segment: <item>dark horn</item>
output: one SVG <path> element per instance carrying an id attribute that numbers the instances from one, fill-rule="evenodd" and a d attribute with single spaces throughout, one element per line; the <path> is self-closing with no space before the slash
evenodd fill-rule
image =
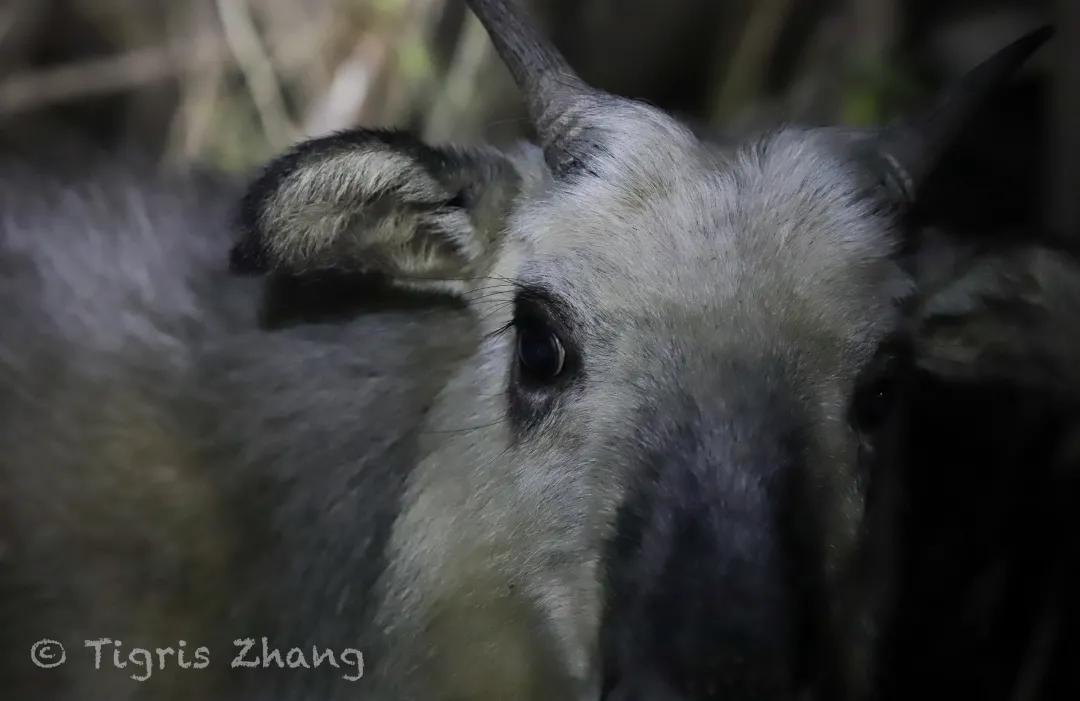
<path id="1" fill-rule="evenodd" d="M 1053 35 L 1052 27 L 1043 27 L 1024 36 L 1001 50 L 969 72 L 941 96 L 931 108 L 915 120 L 903 122 L 884 129 L 877 140 L 877 146 L 894 183 L 908 202 L 914 201 L 918 189 L 937 164 L 942 154 L 960 133 L 972 117 L 995 92 L 1002 87 L 1033 53 Z"/>
<path id="2" fill-rule="evenodd" d="M 512 0 L 467 0 L 468 4 L 486 29 L 497 51 L 525 95 L 531 119 L 545 152 L 548 163 L 557 173 L 579 158 L 571 142 L 582 129 L 580 111 L 591 102 L 589 98 L 599 94 L 578 77 L 552 43 L 543 37 L 524 10 Z"/>

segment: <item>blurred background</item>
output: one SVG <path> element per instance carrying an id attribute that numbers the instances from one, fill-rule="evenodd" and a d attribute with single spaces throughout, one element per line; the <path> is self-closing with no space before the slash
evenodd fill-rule
<path id="1" fill-rule="evenodd" d="M 505 141 L 529 135 L 517 95 L 479 26 L 459 0 L 0 0 L 0 135 L 10 138 L 68 128 L 102 143 L 132 145 L 170 167 L 195 165 L 243 173 L 301 138 L 359 125 L 409 128 L 434 141 Z M 866 124 L 889 120 L 1027 29 L 1049 21 L 1059 28 L 1059 40 L 1037 60 L 983 133 L 994 142 L 1005 187 L 1024 191 L 1040 201 L 1039 217 L 1059 229 L 1075 229 L 1080 106 L 1080 1 L 1063 0 L 528 0 L 537 18 L 587 80 L 613 92 L 641 98 L 681 114 L 702 129 L 734 130 L 785 120 Z"/>

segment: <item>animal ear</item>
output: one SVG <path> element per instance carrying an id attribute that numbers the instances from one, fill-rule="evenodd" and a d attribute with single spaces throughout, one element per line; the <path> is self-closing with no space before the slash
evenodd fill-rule
<path id="1" fill-rule="evenodd" d="M 940 243 L 920 250 L 921 263 L 915 272 L 923 292 L 914 316 L 917 363 L 925 370 L 948 380 L 1003 382 L 1052 394 L 1076 395 L 1080 390 L 1080 293 L 1080 262 L 1073 255 L 1041 245 L 1017 245 L 1006 250 L 987 252 Z"/>
<path id="2" fill-rule="evenodd" d="M 429 146 L 402 132 L 355 130 L 305 142 L 271 163 L 251 185 L 242 202 L 239 223 L 242 237 L 231 253 L 231 268 L 238 272 L 281 272 L 294 274 L 324 270 L 376 273 L 412 286 L 455 289 L 453 281 L 483 274 L 500 244 L 506 218 L 524 180 L 514 161 L 499 152 L 488 148 L 461 149 Z"/>

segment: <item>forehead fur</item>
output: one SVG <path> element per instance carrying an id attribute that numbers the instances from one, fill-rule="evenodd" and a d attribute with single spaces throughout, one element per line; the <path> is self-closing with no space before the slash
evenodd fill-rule
<path id="1" fill-rule="evenodd" d="M 648 107 L 627 103 L 607 118 L 606 148 L 590 164 L 590 174 L 559 185 L 519 212 L 514 226 L 525 260 L 515 276 L 548 287 L 579 307 L 586 318 L 595 318 L 597 310 L 676 319 L 724 310 L 725 315 L 776 321 L 798 315 L 801 321 L 855 342 L 875 343 L 895 322 L 895 302 L 910 292 L 910 281 L 891 257 L 898 242 L 893 220 L 871 194 L 871 182 L 825 132 L 787 128 L 727 153 L 703 144 L 670 118 Z"/>

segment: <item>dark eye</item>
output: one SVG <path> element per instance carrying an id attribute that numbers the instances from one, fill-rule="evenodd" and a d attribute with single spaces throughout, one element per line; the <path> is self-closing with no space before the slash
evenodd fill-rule
<path id="1" fill-rule="evenodd" d="M 883 353 L 875 360 L 865 378 L 856 391 L 852 408 L 852 423 L 860 430 L 871 431 L 881 427 L 890 417 L 894 410 L 903 376 L 907 367 L 906 354 L 902 351 Z"/>
<path id="2" fill-rule="evenodd" d="M 857 427 L 866 430 L 873 430 L 883 425 L 890 415 L 893 407 L 895 396 L 895 379 L 891 376 L 883 376 L 864 387 L 857 393 L 854 406 L 854 420 Z"/>
<path id="3" fill-rule="evenodd" d="M 563 344 L 551 330 L 540 324 L 526 324 L 518 328 L 518 359 L 523 377 L 538 383 L 548 383 L 559 377 L 565 366 L 566 354 Z"/>

